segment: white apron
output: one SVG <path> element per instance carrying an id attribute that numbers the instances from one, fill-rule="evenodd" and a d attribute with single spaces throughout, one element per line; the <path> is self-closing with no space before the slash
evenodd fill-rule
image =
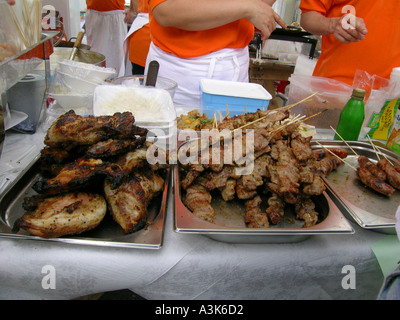
<path id="1" fill-rule="evenodd" d="M 123 63 L 125 58 L 123 45 L 125 37 L 127 33 L 127 25 L 124 21 L 124 11 L 120 10 L 108 11 L 104 12 L 88 9 L 86 14 L 85 23 L 86 29 L 87 43 L 91 46 L 91 50 L 103 54 L 106 58 L 106 66 L 109 68 L 114 68 L 117 72 L 118 76 L 124 76 L 125 72 L 125 64 Z"/>
<path id="2" fill-rule="evenodd" d="M 150 22 L 149 21 L 149 14 L 147 13 L 139 13 L 133 21 L 129 30 L 124 40 L 124 46 L 123 44 L 124 54 L 124 65 L 125 65 L 128 58 L 129 50 L 129 37 L 134 33 L 139 30 L 145 25 Z"/>
<path id="3" fill-rule="evenodd" d="M 249 66 L 249 56 L 248 47 L 241 49 L 223 49 L 204 56 L 186 59 L 180 58 L 172 54 L 167 53 L 151 43 L 146 63 L 145 74 L 147 74 L 148 63 L 153 60 L 157 60 L 160 66 L 158 75 L 167 78 L 174 80 L 178 84 L 176 92 L 173 99 L 175 106 L 180 106 L 194 108 L 199 108 L 201 95 L 199 86 L 200 80 L 205 78 L 231 81 L 248 82 L 249 78 L 248 72 Z"/>

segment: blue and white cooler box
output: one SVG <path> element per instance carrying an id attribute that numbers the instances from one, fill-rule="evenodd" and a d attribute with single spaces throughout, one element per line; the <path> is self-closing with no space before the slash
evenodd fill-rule
<path id="1" fill-rule="evenodd" d="M 218 119 L 220 113 L 225 116 L 228 109 L 230 117 L 231 116 L 257 111 L 258 109 L 263 110 L 267 110 L 272 96 L 264 87 L 259 84 L 253 83 L 238 82 L 209 79 L 200 79 L 201 100 L 202 112 L 206 114 L 208 118 L 214 118 L 214 114 L 216 114 Z"/>

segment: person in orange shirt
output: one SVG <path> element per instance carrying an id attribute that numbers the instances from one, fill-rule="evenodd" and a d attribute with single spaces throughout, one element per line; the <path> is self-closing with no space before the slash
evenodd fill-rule
<path id="1" fill-rule="evenodd" d="M 248 46 L 254 36 L 255 27 L 260 30 L 266 39 L 276 27 L 276 23 L 286 28 L 285 23 L 271 7 L 276 0 L 255 0 L 249 1 L 233 0 L 149 0 L 149 11 L 151 42 L 146 64 L 145 74 L 149 63 L 156 59 L 159 63 L 159 75 L 174 80 L 178 85 L 174 98 L 175 106 L 200 107 L 200 94 L 199 83 L 201 78 L 248 82 L 249 57 Z"/>
<path id="2" fill-rule="evenodd" d="M 134 18 L 127 36 L 129 43 L 128 49 L 129 51 L 129 60 L 132 65 L 132 75 L 143 75 L 144 73 L 147 56 L 151 40 L 150 39 L 150 30 L 148 8 L 148 0 L 133 0 L 130 4 L 134 6 L 134 11 L 138 13 L 136 17 L 131 17 L 127 13 L 125 20 L 127 22 L 133 18 Z"/>
<path id="3" fill-rule="evenodd" d="M 125 0 L 87 0 L 87 11 L 85 19 L 86 36 L 88 45 L 91 46 L 91 50 L 100 53 L 104 55 L 106 59 L 106 66 L 112 68 L 116 69 L 118 76 L 125 76 L 125 56 L 123 47 L 124 39 L 127 33 L 127 25 L 125 21 Z"/>
<path id="4" fill-rule="evenodd" d="M 321 54 L 317 62 L 313 75 L 322 77 L 336 79 L 352 86 L 356 70 L 366 71 L 371 75 L 375 74 L 388 79 L 393 68 L 400 66 L 400 20 L 398 16 L 400 9 L 400 0 L 392 0 L 301 0 L 300 6 L 301 12 L 301 26 L 307 31 L 316 35 L 322 35 Z"/>

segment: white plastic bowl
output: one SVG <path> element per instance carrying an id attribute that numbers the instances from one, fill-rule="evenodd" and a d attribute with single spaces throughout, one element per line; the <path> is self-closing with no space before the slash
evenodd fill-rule
<path id="1" fill-rule="evenodd" d="M 93 110 L 93 94 L 73 95 L 75 94 L 58 94 L 50 93 L 49 95 L 56 100 L 57 104 L 66 112 L 73 109 L 76 113 L 81 115 L 92 114 Z"/>
<path id="2" fill-rule="evenodd" d="M 72 76 L 78 77 L 84 80 L 100 84 L 106 80 L 116 76 L 116 70 L 113 68 L 106 68 L 82 62 L 76 61 L 67 60 L 63 60 L 57 62 L 59 66 L 59 70 L 63 73 L 68 74 Z"/>
<path id="3" fill-rule="evenodd" d="M 94 90 L 99 84 L 82 79 L 78 77 L 67 74 L 56 70 L 56 71 L 53 83 L 54 89 L 53 87 L 53 92 L 57 94 L 93 94 Z"/>

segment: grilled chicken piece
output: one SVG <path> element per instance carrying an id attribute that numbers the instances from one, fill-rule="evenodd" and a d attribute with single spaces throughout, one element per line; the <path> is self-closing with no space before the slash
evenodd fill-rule
<path id="1" fill-rule="evenodd" d="M 128 174 L 134 170 L 142 167 L 147 163 L 146 158 L 147 160 L 147 147 L 145 146 L 120 156 L 116 163 L 121 169 L 124 173 Z"/>
<path id="2" fill-rule="evenodd" d="M 194 184 L 186 189 L 186 194 L 184 202 L 187 207 L 191 210 L 194 215 L 204 220 L 212 223 L 215 217 L 215 212 L 211 205 L 212 198 L 210 194 L 205 187 L 198 184 Z"/>
<path id="3" fill-rule="evenodd" d="M 41 199 L 33 204 L 29 199 L 27 201 L 31 203 L 29 206 L 33 211 L 28 212 L 18 219 L 14 226 L 14 231 L 21 228 L 27 231 L 33 235 L 45 238 L 54 238 L 66 235 L 78 234 L 92 229 L 99 225 L 103 219 L 107 211 L 107 205 L 104 199 L 101 195 L 90 193 L 83 193 L 72 193 Z"/>
<path id="4" fill-rule="evenodd" d="M 95 180 L 96 177 L 105 177 L 111 181 L 114 188 L 118 186 L 121 183 L 125 176 L 118 165 L 108 162 L 104 162 L 100 159 L 85 159 L 83 158 L 65 166 L 59 173 L 58 175 L 50 179 L 41 179 L 35 182 L 33 189 L 37 192 L 43 194 L 43 193 L 53 195 L 78 189 L 86 186 L 90 183 Z"/>
<path id="5" fill-rule="evenodd" d="M 395 191 L 395 189 L 391 186 L 382 180 L 373 175 L 368 169 L 361 167 L 357 169 L 357 175 L 363 184 L 380 193 L 389 197 L 392 196 Z"/>
<path id="6" fill-rule="evenodd" d="M 78 145 L 91 145 L 103 140 L 111 138 L 131 138 L 136 135 L 143 136 L 147 134 L 147 129 L 136 127 L 134 117 L 131 112 L 116 113 L 112 116 L 87 116 L 85 117 L 77 115 L 71 110 L 58 118 L 50 127 L 47 132 L 44 142 L 47 146 L 55 147 L 57 146 L 64 147 L 69 149 Z"/>
<path id="7" fill-rule="evenodd" d="M 245 202 L 245 209 L 246 211 L 244 220 L 248 228 L 267 228 L 269 227 L 269 223 L 268 218 L 266 213 L 262 211 L 260 207 L 262 202 L 261 197 L 257 195 L 257 196 L 252 199 Z"/>
<path id="8" fill-rule="evenodd" d="M 122 228 L 127 233 L 134 232 L 142 228 L 146 225 L 147 212 L 147 208 L 151 200 L 164 186 L 164 179 L 150 169 L 147 168 L 139 171 L 136 171 L 123 183 L 115 190 L 109 181 L 105 181 L 104 187 L 105 195 L 109 208 L 111 214 L 113 218 Z"/>
<path id="9" fill-rule="evenodd" d="M 106 158 L 115 156 L 123 154 L 131 151 L 141 147 L 145 141 L 146 137 L 140 137 L 138 138 L 134 137 L 130 139 L 109 139 L 105 141 L 101 141 L 95 144 L 88 149 L 86 155 L 91 158 Z"/>

